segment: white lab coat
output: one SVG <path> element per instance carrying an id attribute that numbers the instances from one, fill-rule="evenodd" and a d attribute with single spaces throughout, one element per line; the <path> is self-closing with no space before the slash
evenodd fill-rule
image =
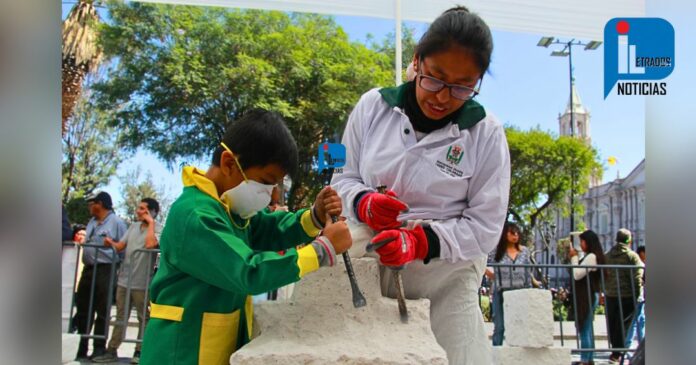
<path id="1" fill-rule="evenodd" d="M 384 185 L 395 191 L 400 199 L 409 205 L 409 211 L 399 216 L 402 221 L 426 221 L 440 239 L 440 258 L 425 264 L 420 260 L 410 263 L 402 273 L 406 298 L 428 298 L 431 302 L 431 326 L 438 342 L 447 352 L 450 364 L 490 364 L 490 344 L 486 338 L 477 295 L 488 253 L 494 249 L 499 240 L 507 209 L 510 181 L 510 159 L 503 126 L 477 103 L 472 101 L 465 105 L 466 113 L 461 113 L 456 124 L 452 124 L 428 134 L 419 141 L 408 118 L 400 107 L 404 89 L 403 84 L 400 88 L 373 89 L 363 95 L 349 117 L 342 141 L 347 150 L 346 165 L 333 176 L 332 185 L 343 199 L 345 215 L 357 222 L 353 207 L 355 197 L 358 193 Z M 383 271 L 382 290 L 388 297 L 395 297 L 388 271 Z"/>

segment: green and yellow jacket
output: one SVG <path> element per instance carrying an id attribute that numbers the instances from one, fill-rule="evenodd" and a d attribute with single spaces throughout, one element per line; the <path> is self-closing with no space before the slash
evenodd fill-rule
<path id="1" fill-rule="evenodd" d="M 226 204 L 221 201 L 214 183 L 205 177 L 203 171 L 187 166 L 183 172 L 184 191 L 171 207 L 160 241 L 161 256 L 159 268 L 150 286 L 151 314 L 143 340 L 141 363 L 147 365 L 180 364 L 196 364 L 207 365 L 228 364 L 232 353 L 250 340 L 253 314 L 251 296 L 269 291 L 297 281 L 307 273 L 318 269 L 319 265 L 316 252 L 311 245 L 295 250 L 296 245 L 309 242 L 320 232 L 312 221 L 310 210 L 301 210 L 295 213 L 281 212 L 260 212 L 248 221 L 230 212 Z M 282 256 L 276 251 L 287 250 Z"/>

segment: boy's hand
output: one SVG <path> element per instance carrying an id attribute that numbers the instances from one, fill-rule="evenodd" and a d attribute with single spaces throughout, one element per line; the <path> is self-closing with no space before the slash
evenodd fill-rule
<path id="1" fill-rule="evenodd" d="M 331 186 L 326 186 L 318 194 L 315 199 L 314 207 L 317 219 L 321 220 L 325 218 L 327 214 L 330 216 L 340 216 L 342 212 L 342 202 L 336 191 L 331 188 Z M 328 221 L 322 221 L 322 226 L 331 219 L 329 217 Z"/>
<path id="2" fill-rule="evenodd" d="M 324 216 L 326 221 L 323 233 L 330 241 L 336 253 L 340 254 L 349 249 L 352 245 L 352 238 L 348 226 L 345 221 L 346 217 L 341 217 L 339 221 L 333 223 L 328 213 Z"/>

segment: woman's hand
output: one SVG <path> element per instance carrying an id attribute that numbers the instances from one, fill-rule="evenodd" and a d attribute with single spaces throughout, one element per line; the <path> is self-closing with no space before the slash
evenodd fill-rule
<path id="1" fill-rule="evenodd" d="M 578 253 L 572 245 L 570 245 L 569 248 L 568 255 L 569 253 L 569 258 L 571 258 L 578 255 Z"/>

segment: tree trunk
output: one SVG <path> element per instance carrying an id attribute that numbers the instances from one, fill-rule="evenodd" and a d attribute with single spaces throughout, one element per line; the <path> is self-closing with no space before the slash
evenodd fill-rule
<path id="1" fill-rule="evenodd" d="M 74 64 L 74 59 L 63 61 L 62 68 L 62 134 L 63 136 L 67 128 L 67 122 L 72 114 L 77 101 L 81 94 L 82 89 L 82 85 L 86 72 L 83 67 Z"/>

